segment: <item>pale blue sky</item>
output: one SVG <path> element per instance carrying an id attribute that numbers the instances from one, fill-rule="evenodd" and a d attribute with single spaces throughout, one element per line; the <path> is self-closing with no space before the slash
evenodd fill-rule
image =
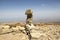
<path id="1" fill-rule="evenodd" d="M 58 22 L 59 21 L 60 23 L 60 0 L 0 0 L 0 22 L 3 21 L 25 21 L 26 17 L 25 14 L 25 10 L 28 9 L 32 9 L 33 13 L 33 20 L 37 21 L 41 21 L 39 22 L 44 21 L 53 21 Z"/>

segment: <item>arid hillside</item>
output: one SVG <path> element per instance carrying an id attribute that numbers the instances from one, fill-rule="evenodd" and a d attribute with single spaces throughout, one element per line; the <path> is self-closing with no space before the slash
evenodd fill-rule
<path id="1" fill-rule="evenodd" d="M 49 24 L 43 23 L 36 23 L 38 24 L 34 24 L 34 27 L 36 28 L 31 29 L 30 34 L 31 32 L 31 40 L 60 40 L 60 25 L 58 24 L 52 24 L 54 23 L 51 24 L 47 23 Z M 25 23 L 18 23 L 10 24 L 2 23 L 4 24 L 0 24 L 0 40 L 29 40 L 28 35 L 26 35 L 25 28 Z"/>

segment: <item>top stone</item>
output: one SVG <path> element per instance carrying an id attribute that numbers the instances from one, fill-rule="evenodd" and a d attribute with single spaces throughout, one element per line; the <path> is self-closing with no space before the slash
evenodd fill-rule
<path id="1" fill-rule="evenodd" d="M 32 14 L 32 10 L 31 9 L 27 9 L 25 13 L 26 15 L 31 14 Z"/>

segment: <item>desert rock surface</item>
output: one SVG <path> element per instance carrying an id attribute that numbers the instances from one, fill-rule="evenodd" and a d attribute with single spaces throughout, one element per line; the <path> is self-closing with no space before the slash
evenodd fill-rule
<path id="1" fill-rule="evenodd" d="M 31 38 L 32 36 L 31 40 L 60 40 L 60 25 L 56 24 L 34 24 L 35 28 L 31 29 L 30 34 L 31 32 Z M 12 24 L 14 25 L 8 24 L 1 24 L 0 27 L 0 40 L 29 40 L 28 35 L 26 35 L 25 30 L 25 28 L 23 24 L 18 24 L 20 23 L 16 24 Z"/>

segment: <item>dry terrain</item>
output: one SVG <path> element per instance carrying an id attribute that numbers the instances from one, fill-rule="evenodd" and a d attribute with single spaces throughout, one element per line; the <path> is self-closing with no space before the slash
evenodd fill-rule
<path id="1" fill-rule="evenodd" d="M 31 38 L 32 36 L 31 40 L 60 40 L 60 25 L 59 24 L 55 24 L 51 23 L 53 24 L 40 23 L 38 24 L 34 24 L 35 28 L 31 29 L 30 33 L 31 31 Z M 28 35 L 26 35 L 25 28 L 24 24 L 25 26 L 25 23 L 21 23 L 11 24 L 7 24 L 3 23 L 5 24 L 0 24 L 0 40 L 29 40 Z"/>

